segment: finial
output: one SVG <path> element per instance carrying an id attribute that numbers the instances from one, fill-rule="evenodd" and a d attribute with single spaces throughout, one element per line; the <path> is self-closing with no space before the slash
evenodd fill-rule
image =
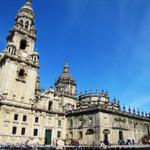
<path id="1" fill-rule="evenodd" d="M 27 0 L 27 2 L 32 3 L 32 0 Z"/>
<path id="2" fill-rule="evenodd" d="M 114 104 L 116 104 L 116 97 L 114 97 Z"/>
<path id="3" fill-rule="evenodd" d="M 137 111 L 138 116 L 140 116 L 140 112 L 138 108 Z"/>
<path id="4" fill-rule="evenodd" d="M 108 96 L 108 104 L 110 102 L 110 98 Z"/>
<path id="5" fill-rule="evenodd" d="M 32 0 L 26 0 L 26 4 L 31 5 L 32 4 Z"/>
<path id="6" fill-rule="evenodd" d="M 129 105 L 128 112 L 131 113 L 131 109 Z"/>
<path id="7" fill-rule="evenodd" d="M 123 106 L 123 111 L 126 112 L 126 108 L 127 107 Z"/>
<path id="8" fill-rule="evenodd" d="M 141 115 L 142 113 L 142 118 L 144 116 L 144 112 L 142 111 Z"/>
<path id="9" fill-rule="evenodd" d="M 64 73 L 68 73 L 69 72 L 69 68 L 67 60 L 65 60 L 64 69 Z"/>
<path id="10" fill-rule="evenodd" d="M 104 95 L 106 98 L 110 96 L 108 96 L 108 92 L 107 89 L 104 93 Z"/>

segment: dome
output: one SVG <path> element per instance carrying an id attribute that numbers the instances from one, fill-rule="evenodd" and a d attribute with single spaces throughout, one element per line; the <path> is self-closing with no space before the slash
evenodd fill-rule
<path id="1" fill-rule="evenodd" d="M 66 63 L 64 64 L 64 68 L 63 72 L 59 77 L 55 84 L 62 82 L 68 82 L 68 81 L 74 84 L 76 84 L 76 82 L 70 73 L 68 64 Z"/>
<path id="2" fill-rule="evenodd" d="M 62 73 L 59 78 L 59 80 L 74 80 L 71 74 L 69 73 Z"/>

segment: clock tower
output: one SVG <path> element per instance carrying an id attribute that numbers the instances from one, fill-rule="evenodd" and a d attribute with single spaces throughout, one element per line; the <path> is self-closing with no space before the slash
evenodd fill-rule
<path id="1" fill-rule="evenodd" d="M 37 82 L 38 76 L 38 70 L 39 66 L 38 62 L 39 58 L 38 52 L 34 51 L 34 47 L 36 39 L 36 31 L 34 25 L 34 13 L 32 7 L 32 0 L 27 0 L 25 4 L 19 11 L 16 17 L 15 22 L 15 26 L 10 30 L 9 35 L 7 38 L 7 43 L 6 47 L 2 53 L 0 53 L 0 94 L 4 96 L 6 100 L 12 101 L 12 100 L 17 102 L 15 103 L 24 103 L 29 104 L 35 97 L 36 91 L 38 87 L 38 80 Z"/>

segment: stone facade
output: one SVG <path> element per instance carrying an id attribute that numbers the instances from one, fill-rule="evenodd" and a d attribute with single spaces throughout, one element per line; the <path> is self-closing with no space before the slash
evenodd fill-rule
<path id="1" fill-rule="evenodd" d="M 113 144 L 117 144 L 119 140 L 128 140 L 126 139 L 132 140 L 132 139 L 136 142 L 141 139 L 144 135 L 148 135 L 150 130 L 150 119 L 143 114 L 133 112 L 135 111 L 134 109 L 131 113 L 131 109 L 127 110 L 126 110 L 125 106 L 122 111 L 120 108 L 119 100 L 117 103 L 115 98 L 112 103 L 111 101 L 110 103 L 108 93 L 102 91 L 100 94 L 99 92 L 93 93 L 85 93 L 79 96 L 76 109 L 68 111 L 67 113 L 68 123 L 68 127 L 69 138 L 72 139 L 76 139 L 82 144 L 94 144 L 92 143 L 98 144 L 101 140 L 106 142 L 107 141 L 108 141 Z"/>
<path id="2" fill-rule="evenodd" d="M 117 144 L 119 140 L 128 139 L 140 140 L 145 135 L 150 135 L 150 120 L 147 114 L 140 113 L 130 109 L 127 111 L 124 106 L 123 111 L 120 107 L 120 104 L 114 99 L 112 103 L 109 98 L 108 92 L 104 92 L 86 93 L 77 96 L 76 89 L 76 82 L 70 73 L 68 64 L 65 63 L 62 74 L 60 75 L 53 88 L 43 91 L 40 89 L 40 85 L 38 73 L 39 65 L 39 54 L 34 50 L 34 46 L 36 39 L 36 31 L 34 25 L 34 13 L 32 7 L 32 0 L 27 0 L 24 6 L 19 11 L 17 15 L 15 25 L 11 30 L 7 40 L 6 48 L 0 53 L 0 117 L 1 115 L 0 123 L 0 143 L 34 143 L 55 145 L 57 141 L 60 145 L 69 144 L 74 141 L 78 141 L 82 144 L 88 145 L 93 143 L 97 144 L 101 141 L 108 141 L 114 144 Z"/>

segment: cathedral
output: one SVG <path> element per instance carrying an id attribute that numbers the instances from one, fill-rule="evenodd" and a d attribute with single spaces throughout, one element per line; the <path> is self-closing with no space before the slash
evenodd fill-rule
<path id="1" fill-rule="evenodd" d="M 115 99 L 111 100 L 107 91 L 100 91 L 80 93 L 77 97 L 76 88 L 76 81 L 71 74 L 68 64 L 65 63 L 61 74 L 55 82 L 54 87 L 44 91 L 40 90 L 40 84 L 38 71 L 39 69 L 39 56 L 38 52 L 34 50 L 34 47 L 36 39 L 36 31 L 34 23 L 35 19 L 31 0 L 27 0 L 26 2 L 17 14 L 14 27 L 11 29 L 7 38 L 7 44 L 3 51 L 0 54 L 0 130 L 0 143 L 24 143 L 27 141 L 32 144 L 38 143 L 39 144 L 53 145 L 57 142 L 63 145 L 68 145 L 76 141 L 83 145 L 99 144 L 102 141 L 114 144 L 118 144 L 118 141 L 122 140 L 131 139 L 135 141 L 141 140 L 145 135 L 150 136 L 150 119 L 147 114 L 124 107 L 121 109 L 120 102 Z"/>

